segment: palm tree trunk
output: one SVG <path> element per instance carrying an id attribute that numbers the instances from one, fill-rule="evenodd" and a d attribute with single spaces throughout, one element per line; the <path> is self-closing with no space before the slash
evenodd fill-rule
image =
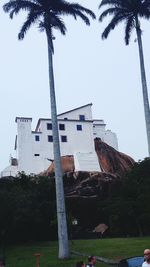
<path id="1" fill-rule="evenodd" d="M 55 175 L 56 191 L 57 211 L 58 233 L 59 250 L 58 257 L 61 259 L 68 258 L 69 256 L 69 251 L 68 236 L 67 227 L 66 214 L 65 205 L 64 192 L 62 174 L 61 158 L 60 153 L 59 135 L 58 130 L 57 115 L 56 100 L 55 96 L 54 79 L 53 68 L 52 47 L 52 40 L 47 31 L 48 50 L 49 70 L 49 78 L 50 92 L 51 114 L 52 121 L 53 143 L 54 159 L 55 169 Z"/>
<path id="2" fill-rule="evenodd" d="M 144 62 L 143 48 L 142 44 L 141 31 L 139 23 L 138 18 L 135 18 L 136 28 L 137 37 L 139 50 L 140 65 L 141 73 L 142 88 L 143 96 L 144 110 L 145 116 L 146 128 L 148 144 L 148 148 L 149 158 L 150 156 L 150 112 L 149 105 L 148 92 L 147 87 L 146 76 Z"/>

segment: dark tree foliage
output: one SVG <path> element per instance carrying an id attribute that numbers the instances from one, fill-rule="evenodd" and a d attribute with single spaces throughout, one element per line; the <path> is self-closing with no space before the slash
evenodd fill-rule
<path id="1" fill-rule="evenodd" d="M 132 233 L 133 229 L 137 232 L 137 235 L 149 235 L 150 233 L 150 227 L 149 229 L 150 221 L 150 205 L 149 207 L 150 200 L 150 196 L 149 192 L 150 186 L 150 158 L 146 158 L 146 159 L 140 162 L 136 163 L 132 171 L 130 171 L 127 175 L 125 180 L 123 180 L 122 186 L 121 188 L 120 197 L 127 207 L 126 215 L 127 213 L 128 217 L 132 218 L 132 223 L 134 223 L 134 225 L 131 230 Z M 131 218 L 130 223 L 132 227 L 131 220 Z"/>
<path id="2" fill-rule="evenodd" d="M 136 163 L 133 169 L 129 172 L 126 175 L 122 180 L 117 196 L 112 197 L 111 201 L 105 203 L 107 214 L 107 222 L 110 228 L 110 234 L 116 236 L 122 235 L 123 236 L 135 236 L 150 235 L 150 227 L 149 229 L 150 221 L 150 205 L 149 207 L 150 199 L 149 189 L 150 187 L 150 159 L 147 158 L 141 162 Z"/>
<path id="3" fill-rule="evenodd" d="M 140 162 L 136 163 L 132 170 L 125 175 L 120 181 L 112 182 L 105 182 L 102 187 L 97 198 L 93 199 L 82 199 L 75 200 L 73 199 L 67 202 L 67 206 L 73 217 L 77 219 L 78 223 L 74 237 L 78 236 L 80 232 L 82 236 L 84 230 L 92 232 L 95 226 L 96 226 L 100 223 L 104 223 L 108 225 L 109 229 L 106 233 L 110 236 L 135 236 L 150 235 L 150 227 L 149 229 L 150 221 L 150 195 L 149 191 L 150 187 L 150 159 L 146 157 L 146 159 Z"/>
<path id="4" fill-rule="evenodd" d="M 56 211 L 55 198 L 55 188 L 54 179 L 50 179 L 46 177 L 30 177 L 21 174 L 19 178 L 14 178 L 0 179 L 0 204 L 0 229 L 1 239 L 3 239 L 7 242 L 25 241 L 34 240 L 49 240 L 56 239 L 57 235 L 55 229 L 56 227 L 51 223 L 54 219 Z"/>
<path id="5" fill-rule="evenodd" d="M 109 228 L 106 232 L 106 236 L 135 236 L 150 235 L 150 195 L 149 191 L 150 187 L 150 159 L 148 158 L 140 162 L 136 163 L 132 170 L 119 180 L 104 182 L 97 193 L 97 197 L 93 198 L 88 197 L 84 198 L 66 198 L 69 235 L 70 239 L 75 238 L 90 238 L 98 236 L 91 231 L 100 223 L 105 223 Z M 32 177 L 21 174 L 19 178 L 10 178 L 0 179 L 0 247 L 5 243 L 11 243 L 28 241 L 47 240 L 52 240 L 57 239 L 57 223 L 55 193 L 55 181 L 53 177 Z M 65 186 L 71 185 L 74 180 L 65 177 L 64 182 Z M 71 223 L 77 218 L 78 223 L 76 226 Z"/>

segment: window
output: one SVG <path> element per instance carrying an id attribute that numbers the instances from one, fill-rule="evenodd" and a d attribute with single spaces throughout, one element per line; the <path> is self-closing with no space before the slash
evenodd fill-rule
<path id="1" fill-rule="evenodd" d="M 79 115 L 79 119 L 80 121 L 84 121 L 85 119 L 85 115 Z"/>
<path id="2" fill-rule="evenodd" d="M 35 141 L 40 141 L 40 136 L 39 135 L 35 135 Z"/>
<path id="3" fill-rule="evenodd" d="M 53 136 L 52 135 L 48 135 L 48 142 L 53 142 Z"/>
<path id="4" fill-rule="evenodd" d="M 61 142 L 67 142 L 67 136 L 61 136 Z"/>
<path id="5" fill-rule="evenodd" d="M 77 131 L 82 131 L 82 125 L 76 125 L 77 129 Z"/>
<path id="6" fill-rule="evenodd" d="M 66 118 L 65 116 L 64 120 L 68 120 L 67 116 Z"/>
<path id="7" fill-rule="evenodd" d="M 52 130 L 52 123 L 47 123 L 47 130 Z"/>
<path id="8" fill-rule="evenodd" d="M 39 154 L 34 154 L 35 157 L 36 155 L 36 157 L 41 155 Z"/>
<path id="9" fill-rule="evenodd" d="M 59 130 L 65 130 L 65 125 L 63 124 L 59 124 Z"/>

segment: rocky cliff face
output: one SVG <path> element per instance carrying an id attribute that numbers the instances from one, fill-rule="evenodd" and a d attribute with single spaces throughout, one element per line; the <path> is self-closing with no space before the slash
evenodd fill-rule
<path id="1" fill-rule="evenodd" d="M 134 163 L 134 160 L 129 156 L 123 153 L 119 152 L 110 146 L 103 142 L 102 142 L 100 138 L 96 138 L 95 141 L 95 149 L 97 153 L 99 161 L 100 166 L 103 172 L 115 174 L 119 175 L 119 176 L 124 174 L 127 170 L 131 169 Z"/>
<path id="2" fill-rule="evenodd" d="M 117 185 L 121 178 L 127 170 L 131 169 L 135 161 L 130 157 L 116 150 L 110 146 L 103 142 L 98 137 L 95 141 L 95 149 L 98 156 L 99 162 L 102 172 L 82 172 L 84 171 L 75 172 L 74 161 L 73 156 L 65 156 L 61 158 L 63 172 L 64 174 L 65 196 L 69 198 L 94 198 L 103 194 L 107 194 L 110 190 L 117 190 Z M 54 172 L 54 164 L 53 162 L 45 173 L 45 175 L 52 175 Z"/>
<path id="3" fill-rule="evenodd" d="M 72 155 L 67 155 L 69 156 L 63 156 L 61 157 L 61 161 L 63 172 L 64 173 L 66 173 L 71 172 L 75 170 L 74 161 L 74 159 Z M 44 174 L 45 175 L 50 175 L 54 173 L 54 162 L 52 163 L 51 164 L 47 170 Z"/>
<path id="4" fill-rule="evenodd" d="M 115 175 L 116 176 L 122 176 L 127 170 L 131 169 L 134 163 L 134 160 L 130 157 L 129 156 L 124 154 L 124 153 L 119 152 L 110 146 L 103 142 L 102 142 L 100 138 L 96 138 L 95 141 L 95 149 L 98 156 L 99 162 L 102 172 L 102 173 Z M 64 156 L 61 158 L 63 173 L 72 172 L 74 172 L 75 168 L 74 163 L 74 159 L 72 155 L 68 155 L 70 156 Z M 48 174 L 54 173 L 54 164 L 53 162 L 47 170 L 45 174 L 50 175 Z"/>

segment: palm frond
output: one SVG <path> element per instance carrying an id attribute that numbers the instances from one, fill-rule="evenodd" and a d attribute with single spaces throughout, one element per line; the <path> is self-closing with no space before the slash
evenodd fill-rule
<path id="1" fill-rule="evenodd" d="M 76 20 L 78 16 L 79 17 L 87 24 L 85 25 L 90 25 L 90 21 L 88 17 L 81 12 L 80 10 L 76 10 L 76 9 L 71 8 L 69 9 L 71 10 L 67 11 L 64 9 L 57 13 L 61 15 L 61 14 L 72 15 Z"/>
<path id="2" fill-rule="evenodd" d="M 18 35 L 18 39 L 21 40 L 23 40 L 25 35 L 31 26 L 32 24 L 36 23 L 37 19 L 39 19 L 39 17 L 41 13 L 30 12 L 27 17 L 27 19 L 23 25 Z"/>
<path id="3" fill-rule="evenodd" d="M 77 9 L 74 13 L 76 17 L 80 17 L 86 24 L 86 25 L 90 25 L 90 21 L 89 18 L 80 11 L 78 10 Z"/>
<path id="4" fill-rule="evenodd" d="M 56 16 L 55 17 L 55 22 L 53 26 L 53 27 L 58 30 L 59 30 L 64 36 L 67 30 L 65 25 L 63 21 L 64 20 L 62 20 Z"/>
<path id="5" fill-rule="evenodd" d="M 37 9 L 38 6 L 35 4 L 29 1 L 23 0 L 21 1 L 15 0 L 11 1 L 9 1 L 9 2 L 3 5 L 3 10 L 7 13 L 9 13 L 11 19 L 13 18 L 14 14 L 16 15 L 22 10 L 26 11 L 30 11 L 31 9 L 35 10 L 33 9 Z"/>
<path id="6" fill-rule="evenodd" d="M 18 6 L 18 2 L 15 0 L 11 0 L 13 1 L 10 1 L 3 5 L 3 8 L 4 12 L 8 13 L 10 10 L 14 9 Z"/>
<path id="7" fill-rule="evenodd" d="M 100 8 L 105 5 L 118 6 L 120 4 L 118 0 L 102 0 L 99 6 L 99 8 Z"/>
<path id="8" fill-rule="evenodd" d="M 74 10 L 78 10 L 85 13 L 90 16 L 92 17 L 90 18 L 96 19 L 96 16 L 92 10 L 91 12 L 91 10 L 84 7 L 78 4 L 71 4 L 71 5 Z"/>
<path id="9" fill-rule="evenodd" d="M 125 41 L 126 45 L 128 45 L 130 40 L 132 30 L 135 26 L 134 25 L 134 18 L 132 17 L 130 17 L 127 21 L 125 29 Z"/>
<path id="10" fill-rule="evenodd" d="M 150 17 L 150 6 L 149 8 L 145 8 L 141 9 L 138 15 L 140 15 L 138 16 L 142 18 L 149 19 Z"/>
<path id="11" fill-rule="evenodd" d="M 102 12 L 101 16 L 100 14 L 99 20 L 100 22 L 108 15 L 116 14 L 117 11 L 118 13 L 118 9 L 115 7 L 111 7 L 113 8 L 109 8 Z"/>
<path id="12" fill-rule="evenodd" d="M 26 11 L 27 13 L 27 19 L 23 25 L 19 33 L 18 37 L 19 39 L 23 39 L 27 31 L 33 23 L 37 22 L 38 21 L 38 25 L 41 31 L 45 26 L 45 29 L 53 27 L 60 31 L 63 34 L 67 33 L 66 32 L 66 28 L 64 23 L 61 18 L 61 15 L 72 15 L 76 20 L 78 16 L 80 18 L 88 25 L 90 25 L 90 20 L 88 16 L 89 16 L 94 19 L 95 19 L 95 14 L 91 10 L 84 7 L 76 3 L 71 4 L 64 0 L 13 0 L 9 0 L 3 7 L 4 11 L 9 14 L 10 18 L 13 18 L 15 14 L 16 15 L 21 11 Z M 43 23 L 40 19 L 40 22 L 37 19 L 41 17 L 39 16 L 43 16 Z"/>
<path id="13" fill-rule="evenodd" d="M 16 8 L 11 11 L 10 11 L 9 15 L 12 20 L 13 18 L 13 16 L 18 14 L 20 10 L 19 6 L 18 8 L 17 6 Z"/>
<path id="14" fill-rule="evenodd" d="M 48 30 L 49 29 L 53 28 L 58 29 L 64 36 L 66 32 L 66 30 L 67 30 L 65 25 L 63 21 L 59 16 L 55 14 L 50 14 L 52 15 L 48 17 L 44 20 L 43 24 L 38 25 L 41 27 L 41 26 Z"/>
<path id="15" fill-rule="evenodd" d="M 107 39 L 108 36 L 111 30 L 113 30 L 118 24 L 119 23 L 125 19 L 123 14 L 118 14 L 116 15 L 115 15 L 111 21 L 107 26 L 103 32 L 102 35 L 102 39 Z"/>
<path id="16" fill-rule="evenodd" d="M 75 20 L 77 18 L 76 13 L 72 6 L 70 5 L 72 4 L 68 4 L 68 3 L 64 5 L 62 5 L 62 2 L 61 5 L 57 8 L 56 12 L 54 8 L 54 12 L 55 12 L 60 15 L 70 15 L 74 17 Z"/>
<path id="17" fill-rule="evenodd" d="M 150 0 L 145 0 L 143 4 L 145 7 L 149 8 L 150 6 Z"/>
<path id="18" fill-rule="evenodd" d="M 94 19 L 96 18 L 95 14 L 89 9 L 85 8 L 82 6 L 78 4 L 71 4 L 65 1 L 62 1 L 58 7 L 57 8 L 56 12 L 61 15 L 61 14 L 66 15 L 71 15 L 76 19 L 78 17 L 79 17 L 88 25 L 90 25 L 90 21 L 88 17 L 89 16 L 86 16 L 89 15 L 90 16 Z M 85 15 L 84 13 L 86 13 L 88 15 Z"/>
<path id="19" fill-rule="evenodd" d="M 56 1 L 51 1 L 51 3 L 52 9 L 56 11 L 57 12 L 61 12 L 67 15 L 68 15 L 73 12 L 79 11 L 85 13 L 91 17 L 91 18 L 95 19 L 96 17 L 94 13 L 94 12 L 87 8 L 83 7 L 84 6 L 77 4 L 79 3 L 70 3 L 64 0 L 54 0 Z"/>

